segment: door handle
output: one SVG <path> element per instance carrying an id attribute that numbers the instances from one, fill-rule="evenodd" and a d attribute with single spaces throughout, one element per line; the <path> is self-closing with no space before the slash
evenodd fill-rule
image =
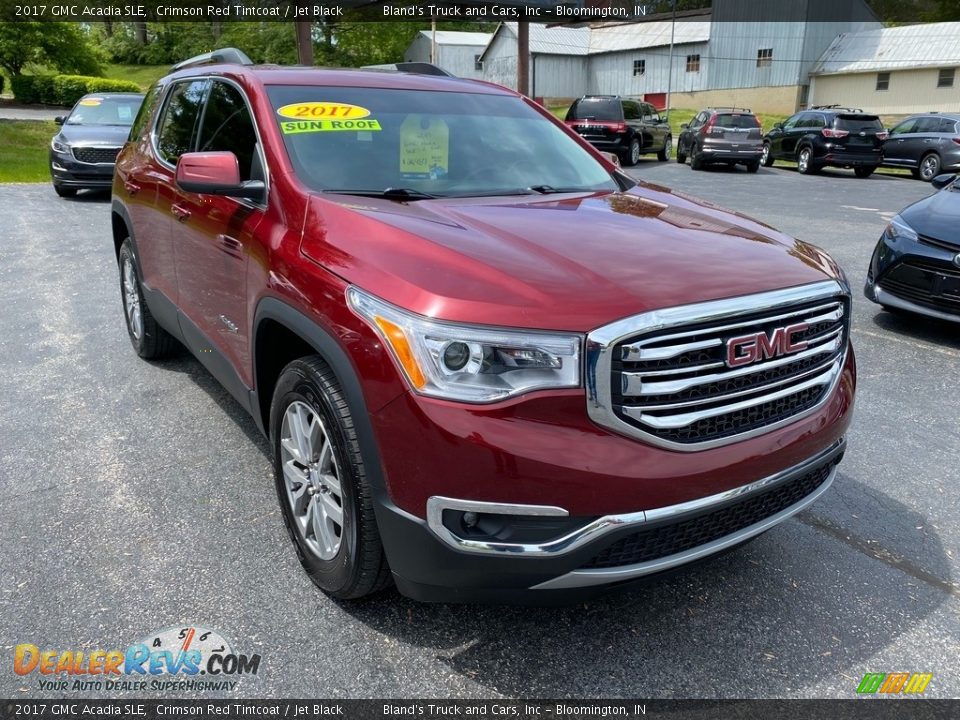
<path id="1" fill-rule="evenodd" d="M 178 221 L 183 222 L 187 220 L 191 216 L 191 212 L 182 206 L 178 204 L 173 204 L 171 207 L 171 212 L 177 217 Z"/>
<path id="2" fill-rule="evenodd" d="M 124 181 L 124 187 L 131 196 L 136 194 L 140 191 L 141 187 L 138 185 L 129 181 Z"/>

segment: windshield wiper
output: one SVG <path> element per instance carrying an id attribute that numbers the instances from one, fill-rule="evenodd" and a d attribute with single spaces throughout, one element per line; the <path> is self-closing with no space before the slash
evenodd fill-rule
<path id="1" fill-rule="evenodd" d="M 330 193 L 354 195 L 368 197 L 380 197 L 392 200 L 410 200 L 433 199 L 441 196 L 426 193 L 415 189 L 399 187 L 389 187 L 382 190 L 348 189 L 327 189 L 323 192 Z"/>
<path id="2" fill-rule="evenodd" d="M 572 186 L 568 187 L 562 187 L 558 188 L 547 184 L 542 184 L 538 185 L 529 186 L 529 190 L 542 194 L 572 193 L 577 192 L 595 192 L 595 190 L 588 188 L 576 187 Z"/>

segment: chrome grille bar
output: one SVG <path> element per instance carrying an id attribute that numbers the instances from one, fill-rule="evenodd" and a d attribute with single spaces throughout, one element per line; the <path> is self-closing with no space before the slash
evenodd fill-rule
<path id="1" fill-rule="evenodd" d="M 829 280 L 809 285 L 710 302 L 651 311 L 613 323 L 590 333 L 586 342 L 588 413 L 598 424 L 660 446 L 688 451 L 718 446 L 769 431 L 806 416 L 826 402 L 841 377 L 845 363 L 849 317 L 849 290 L 836 281 Z M 735 357 L 745 342 L 748 352 Z M 747 356 L 746 364 L 734 362 Z M 802 348 L 793 352 L 792 343 Z"/>

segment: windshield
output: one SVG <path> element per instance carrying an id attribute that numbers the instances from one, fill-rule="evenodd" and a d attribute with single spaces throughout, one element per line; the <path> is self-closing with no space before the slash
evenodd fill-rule
<path id="1" fill-rule="evenodd" d="M 132 95 L 125 97 L 103 97 L 91 96 L 81 99 L 73 109 L 65 123 L 69 125 L 108 125 L 131 126 L 143 100 L 142 96 Z"/>
<path id="2" fill-rule="evenodd" d="M 619 100 L 584 98 L 575 102 L 568 111 L 565 120 L 594 120 L 604 122 L 618 122 L 624 120 Z"/>
<path id="3" fill-rule="evenodd" d="M 617 184 L 603 166 L 564 132 L 517 97 L 483 94 L 366 88 L 275 86 L 267 88 L 287 150 L 298 176 L 313 190 L 365 193 L 405 190 L 408 198 L 481 196 L 524 192 L 617 190 Z"/>

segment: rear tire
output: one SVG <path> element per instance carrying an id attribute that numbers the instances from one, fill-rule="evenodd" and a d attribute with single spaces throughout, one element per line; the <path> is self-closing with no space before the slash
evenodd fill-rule
<path id="1" fill-rule="evenodd" d="M 629 148 L 625 162 L 626 165 L 633 166 L 638 163 L 640 155 L 640 144 L 638 139 L 633 138 L 630 143 Z"/>
<path id="2" fill-rule="evenodd" d="M 664 162 L 668 160 L 672 152 L 672 138 L 669 134 L 666 138 L 664 148 L 656 154 L 659 161 Z"/>
<path id="3" fill-rule="evenodd" d="M 929 153 L 921 159 L 918 171 L 920 179 L 930 183 L 940 172 L 941 162 L 939 155 L 935 153 Z"/>
<path id="4" fill-rule="evenodd" d="M 53 187 L 57 195 L 62 198 L 72 198 L 76 196 L 78 191 L 77 188 L 65 187 L 59 184 L 54 183 Z"/>
<path id="5" fill-rule="evenodd" d="M 311 580 L 324 592 L 338 599 L 357 599 L 381 590 L 389 584 L 390 576 L 374 513 L 373 499 L 360 449 L 354 420 L 335 374 L 320 357 L 310 356 L 293 361 L 283 369 L 278 380 L 271 405 L 270 434 L 274 452 L 275 483 L 284 522 L 301 563 Z"/>
<path id="6" fill-rule="evenodd" d="M 812 149 L 808 147 L 803 147 L 798 151 L 797 158 L 797 162 L 798 172 L 801 174 L 814 174 L 817 170 L 812 161 Z"/>
<path id="7" fill-rule="evenodd" d="M 139 357 L 148 360 L 162 359 L 175 353 L 179 348 L 178 341 L 157 323 L 144 299 L 140 282 L 140 273 L 133 250 L 131 241 L 128 237 L 122 244 L 118 258 L 121 294 L 128 335 L 135 351 Z"/>
<path id="8" fill-rule="evenodd" d="M 746 163 L 746 169 L 748 173 L 757 173 L 761 164 L 760 161 L 755 161 Z"/>
<path id="9" fill-rule="evenodd" d="M 697 149 L 697 145 L 692 145 L 690 155 L 690 163 L 691 169 L 699 171 L 703 169 L 703 161 L 701 156 Z"/>
<path id="10" fill-rule="evenodd" d="M 867 178 L 871 176 L 875 170 L 875 167 L 857 167 L 853 169 L 857 178 Z"/>

